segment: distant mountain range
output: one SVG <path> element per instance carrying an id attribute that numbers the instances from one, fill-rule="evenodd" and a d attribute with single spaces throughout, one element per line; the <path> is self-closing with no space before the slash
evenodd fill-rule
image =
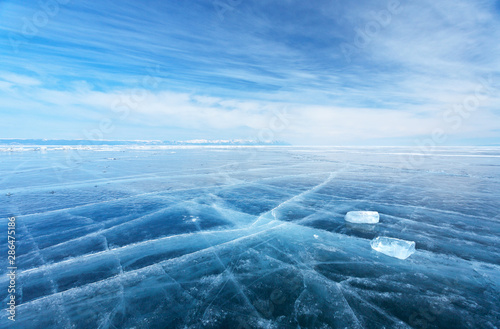
<path id="1" fill-rule="evenodd" d="M 137 145 L 144 146 L 155 145 L 159 146 L 164 145 L 291 145 L 283 141 L 262 141 L 238 139 L 230 140 L 214 140 L 200 139 L 181 141 L 140 140 L 80 140 L 58 139 L 0 139 L 0 145 L 12 145 L 10 146 L 20 145 L 24 146 L 31 145 L 71 146 L 80 145 Z"/>

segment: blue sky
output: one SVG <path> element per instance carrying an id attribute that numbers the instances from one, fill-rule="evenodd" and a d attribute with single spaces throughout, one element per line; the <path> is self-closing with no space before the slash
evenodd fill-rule
<path id="1" fill-rule="evenodd" d="M 500 1 L 475 1 L 447 0 L 437 1 L 293 1 L 212 0 L 204 1 L 109 1 L 43 0 L 39 1 L 0 1 L 0 138 L 133 139 L 185 140 L 192 139 L 277 139 L 300 145 L 415 145 L 429 143 L 437 145 L 487 145 L 500 144 Z"/>

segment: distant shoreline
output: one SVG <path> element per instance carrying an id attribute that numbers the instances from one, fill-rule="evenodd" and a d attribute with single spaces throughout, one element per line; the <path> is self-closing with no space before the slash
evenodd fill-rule
<path id="1" fill-rule="evenodd" d="M 265 141 L 243 140 L 209 140 L 201 139 L 181 141 L 142 140 L 83 140 L 61 139 L 8 139 L 0 139 L 0 145 L 5 146 L 176 146 L 208 146 L 212 145 L 231 146 L 289 146 L 290 144 L 283 141 Z"/>

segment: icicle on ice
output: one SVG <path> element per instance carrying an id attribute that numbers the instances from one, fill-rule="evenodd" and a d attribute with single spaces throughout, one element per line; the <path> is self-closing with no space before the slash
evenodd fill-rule
<path id="1" fill-rule="evenodd" d="M 349 211 L 345 216 L 345 221 L 352 223 L 361 224 L 374 224 L 379 222 L 379 213 L 376 211 Z"/>
<path id="2" fill-rule="evenodd" d="M 415 241 L 408 241 L 395 238 L 385 237 L 377 237 L 371 241 L 370 244 L 373 249 L 386 255 L 400 259 L 406 259 L 415 252 Z"/>

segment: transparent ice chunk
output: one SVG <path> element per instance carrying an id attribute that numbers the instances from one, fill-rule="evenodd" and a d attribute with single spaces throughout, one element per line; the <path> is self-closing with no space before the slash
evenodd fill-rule
<path id="1" fill-rule="evenodd" d="M 379 222 L 379 213 L 376 211 L 349 211 L 345 216 L 345 221 L 352 223 L 361 224 L 374 224 Z"/>
<path id="2" fill-rule="evenodd" d="M 370 244 L 373 249 L 386 255 L 400 259 L 405 259 L 415 252 L 415 241 L 408 241 L 395 238 L 385 237 L 377 237 L 371 241 Z"/>

